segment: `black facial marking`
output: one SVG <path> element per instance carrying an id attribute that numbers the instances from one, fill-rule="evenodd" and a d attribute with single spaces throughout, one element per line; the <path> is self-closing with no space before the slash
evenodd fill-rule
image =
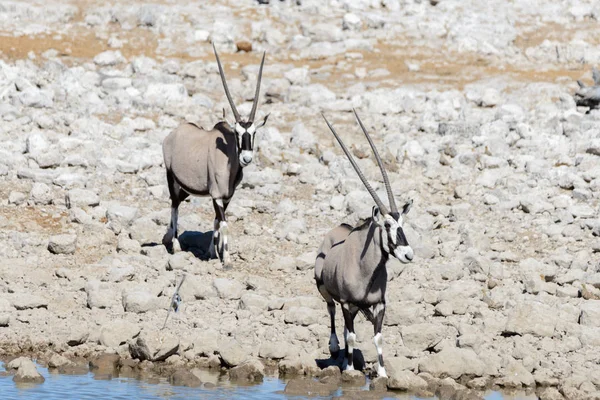
<path id="1" fill-rule="evenodd" d="M 251 136 L 248 132 L 244 132 L 242 136 L 241 145 L 241 150 L 252 150 L 252 140 Z"/>
<path id="2" fill-rule="evenodd" d="M 400 226 L 397 231 L 397 245 L 400 246 L 408 246 L 408 243 L 405 235 L 402 228 Z"/>

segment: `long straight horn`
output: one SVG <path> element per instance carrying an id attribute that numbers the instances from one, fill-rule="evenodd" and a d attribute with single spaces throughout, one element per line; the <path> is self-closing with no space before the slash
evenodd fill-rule
<path id="1" fill-rule="evenodd" d="M 332 126 L 322 112 L 322 115 L 330 130 L 331 130 L 341 147 L 366 188 L 374 200 L 377 206 L 383 214 L 388 214 L 387 208 L 384 205 L 361 171 L 347 148 Z"/>
<path id="2" fill-rule="evenodd" d="M 225 93 L 233 112 L 236 122 L 240 122 L 240 116 L 236 108 L 229 91 L 224 73 L 224 72 L 215 46 L 213 42 L 213 47 L 217 62 L 218 63 L 218 67 L 223 85 L 224 87 Z"/>
<path id="3" fill-rule="evenodd" d="M 264 52 L 259 70 L 257 84 L 256 89 L 253 106 L 249 117 L 249 122 L 252 123 L 254 122 L 256 112 L 259 99 L 261 82 L 263 67 L 265 59 L 266 52 Z"/>
<path id="4" fill-rule="evenodd" d="M 378 165 L 382 174 L 385 186 L 387 192 L 389 203 L 392 213 L 397 213 L 398 211 L 392 191 L 388 176 L 380 156 L 371 138 L 363 124 L 355 109 L 353 107 L 353 111 L 356 118 L 371 147 L 376 159 Z"/>

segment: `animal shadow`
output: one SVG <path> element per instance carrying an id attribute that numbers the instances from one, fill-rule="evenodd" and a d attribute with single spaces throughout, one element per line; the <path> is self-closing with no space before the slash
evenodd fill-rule
<path id="1" fill-rule="evenodd" d="M 196 257 L 205 261 L 210 259 L 209 247 L 212 239 L 213 231 L 202 232 L 196 231 L 186 231 L 179 235 L 178 239 L 182 251 L 191 252 Z"/>
<path id="2" fill-rule="evenodd" d="M 315 359 L 316 364 L 320 369 L 324 369 L 332 366 L 336 366 L 343 371 L 344 358 L 345 354 L 345 350 L 341 349 L 338 353 L 336 357 L 331 357 L 327 359 Z M 353 362 L 355 370 L 363 371 L 365 366 L 364 356 L 361 350 L 355 348 L 353 351 Z"/>

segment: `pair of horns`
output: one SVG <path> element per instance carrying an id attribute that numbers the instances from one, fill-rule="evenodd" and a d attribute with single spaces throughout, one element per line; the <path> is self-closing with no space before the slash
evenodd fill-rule
<path id="1" fill-rule="evenodd" d="M 241 121 L 240 115 L 236 108 L 230 93 L 228 87 L 223 69 L 215 45 L 213 44 L 214 51 L 218 65 L 219 71 L 224 88 L 226 96 L 232 109 L 236 122 L 237 123 Z M 255 95 L 251 112 L 249 117 L 248 122 L 253 123 L 254 121 L 258 103 L 259 98 L 261 81 L 263 68 L 266 52 L 263 53 L 261 64 L 259 71 Z"/>
<path id="2" fill-rule="evenodd" d="M 322 115 L 329 128 L 332 132 L 355 170 L 366 188 L 383 214 L 389 214 L 389 212 L 381 200 L 367 180 L 349 151 L 335 130 L 326 118 L 324 114 Z M 367 139 L 374 154 L 383 178 L 388 197 L 390 207 L 392 213 L 398 213 L 398 211 L 392 191 L 388 176 L 376 147 L 357 113 L 355 109 L 353 109 L 354 114 L 363 132 Z"/>

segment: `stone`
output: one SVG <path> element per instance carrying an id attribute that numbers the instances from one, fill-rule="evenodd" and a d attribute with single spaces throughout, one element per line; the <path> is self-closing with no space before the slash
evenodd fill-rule
<path id="1" fill-rule="evenodd" d="M 288 352 L 287 351 L 289 344 L 282 342 L 263 342 L 259 349 L 259 356 L 262 358 L 272 359 L 275 360 L 282 359 L 286 357 Z"/>
<path id="2" fill-rule="evenodd" d="M 77 246 L 77 235 L 71 234 L 63 234 L 61 235 L 57 235 L 50 237 L 47 248 L 51 253 L 56 254 L 71 254 L 75 253 Z"/>
<path id="3" fill-rule="evenodd" d="M 508 319 L 504 331 L 508 333 L 514 333 L 522 335 L 531 334 L 540 337 L 551 337 L 554 333 L 557 322 L 557 318 L 556 311 L 551 307 L 541 303 L 533 302 L 518 304 L 508 312 Z"/>
<path id="4" fill-rule="evenodd" d="M 134 207 L 124 206 L 116 203 L 112 203 L 107 207 L 106 214 L 106 218 L 110 221 L 118 222 L 123 226 L 129 226 L 132 222 L 136 218 L 138 213 L 138 209 Z"/>
<path id="5" fill-rule="evenodd" d="M 100 204 L 99 196 L 93 191 L 84 189 L 75 188 L 68 191 L 67 196 L 67 208 L 76 207 L 83 207 L 87 206 L 94 207 Z"/>
<path id="6" fill-rule="evenodd" d="M 43 308 L 48 308 L 48 301 L 40 296 L 22 293 L 13 295 L 10 299 L 12 306 L 18 310 L 23 310 Z"/>
<path id="7" fill-rule="evenodd" d="M 402 327 L 401 332 L 404 345 L 408 348 L 415 351 L 423 351 L 433 347 L 438 344 L 441 340 L 445 338 L 448 330 L 446 326 L 439 324 L 431 324 L 426 323 L 422 324 L 419 324 Z"/>
<path id="8" fill-rule="evenodd" d="M 542 400 L 563 400 L 564 398 L 557 388 L 551 387 L 546 387 L 541 389 L 538 393 L 539 399 Z"/>
<path id="9" fill-rule="evenodd" d="M 242 309 L 256 308 L 262 310 L 267 310 L 268 308 L 269 300 L 264 297 L 250 292 L 246 292 L 241 296 L 239 304 L 239 308 Z"/>
<path id="10" fill-rule="evenodd" d="M 388 379 L 387 377 L 377 376 L 379 377 L 372 378 L 370 383 L 369 386 L 369 390 L 372 391 L 378 391 L 380 392 L 387 391 L 388 387 Z"/>
<path id="11" fill-rule="evenodd" d="M 219 348 L 218 340 L 219 338 L 219 333 L 215 330 L 211 328 L 207 328 L 199 331 L 197 335 L 192 342 L 195 355 L 206 357 L 213 355 Z"/>
<path id="12" fill-rule="evenodd" d="M 366 382 L 366 377 L 361 371 L 355 370 L 344 370 L 341 375 L 341 379 L 343 383 L 355 386 L 364 386 Z"/>
<path id="13" fill-rule="evenodd" d="M 108 308 L 119 303 L 119 297 L 116 292 L 112 288 L 112 286 L 106 283 L 92 280 L 94 281 L 89 281 L 85 288 L 87 295 L 87 305 L 90 309 L 97 308 L 101 309 Z"/>
<path id="14" fill-rule="evenodd" d="M 230 367 L 234 367 L 240 364 L 248 358 L 248 353 L 237 341 L 233 340 L 229 340 L 227 341 L 219 343 L 219 353 L 224 364 Z"/>
<path id="15" fill-rule="evenodd" d="M 581 305 L 581 309 L 580 324 L 582 325 L 596 327 L 600 327 L 600 300 L 587 300 Z"/>
<path id="16" fill-rule="evenodd" d="M 51 188 L 43 182 L 36 182 L 33 186 L 30 193 L 30 197 L 33 202 L 37 205 L 47 205 L 51 203 L 53 198 L 53 194 Z"/>
<path id="17" fill-rule="evenodd" d="M 119 50 L 114 51 L 111 50 L 100 53 L 94 57 L 94 63 L 100 66 L 112 66 L 116 65 L 125 61 L 125 59 Z"/>
<path id="18" fill-rule="evenodd" d="M 247 360 L 229 370 L 229 377 L 232 381 L 237 382 L 262 382 L 264 375 L 264 368 L 263 364 L 259 361 L 255 359 L 250 359 L 252 360 Z"/>
<path id="19" fill-rule="evenodd" d="M 51 368 L 59 368 L 73 363 L 70 360 L 63 356 L 57 353 L 53 354 L 48 362 L 48 367 Z"/>
<path id="20" fill-rule="evenodd" d="M 169 378 L 169 383 L 176 386 L 193 387 L 198 387 L 202 385 L 202 381 L 195 375 L 191 372 L 186 369 L 177 369 Z"/>
<path id="21" fill-rule="evenodd" d="M 155 362 L 156 361 L 163 361 L 178 351 L 180 342 L 179 343 L 179 338 L 172 334 L 164 331 L 149 331 L 143 330 L 136 339 L 129 341 L 129 350 L 132 358 L 138 359 L 142 361 L 146 360 Z"/>
<path id="22" fill-rule="evenodd" d="M 111 375 L 116 372 L 119 361 L 122 358 L 117 354 L 111 354 L 105 353 L 99 355 L 91 360 L 89 363 L 90 370 L 100 374 L 106 374 Z"/>
<path id="23" fill-rule="evenodd" d="M 8 200 L 9 204 L 19 205 L 23 203 L 26 200 L 27 196 L 23 193 L 15 191 L 11 191 L 9 194 Z"/>
<path id="24" fill-rule="evenodd" d="M 308 326 L 314 324 L 318 322 L 318 312 L 313 309 L 306 307 L 292 307 L 286 310 L 284 319 L 286 323 L 296 324 L 297 325 Z"/>
<path id="25" fill-rule="evenodd" d="M 37 384 L 42 383 L 46 380 L 37 370 L 35 364 L 29 359 L 25 359 L 21 361 L 16 373 L 13 378 L 14 383 L 33 383 Z"/>
<path id="26" fill-rule="evenodd" d="M 436 377 L 449 377 L 456 379 L 463 375 L 468 375 L 483 376 L 485 369 L 485 364 L 478 358 L 476 353 L 470 349 L 461 349 L 446 346 L 440 352 L 427 357 L 419 363 L 419 371 L 429 373 Z"/>
<path id="27" fill-rule="evenodd" d="M 159 308 L 158 299 L 155 295 L 145 290 L 141 289 L 131 289 L 123 292 L 122 297 L 122 302 L 124 310 L 128 312 L 139 313 L 143 313 L 156 310 Z"/>
<path id="28" fill-rule="evenodd" d="M 4 314 L 0 313 L 0 327 L 8 327 L 10 323 L 10 315 L 8 314 Z"/>
<path id="29" fill-rule="evenodd" d="M 332 365 L 320 371 L 319 382 L 338 385 L 341 381 L 341 377 L 342 373 L 338 366 Z"/>
<path id="30" fill-rule="evenodd" d="M 407 391 L 414 391 L 423 390 L 427 388 L 428 384 L 425 380 L 415 374 L 414 372 L 406 370 L 401 371 L 395 371 L 394 374 L 390 374 L 388 378 L 387 385 L 388 389 Z"/>
<path id="31" fill-rule="evenodd" d="M 500 386 L 513 388 L 517 387 L 526 386 L 531 386 L 535 385 L 535 380 L 532 374 L 524 367 L 522 362 L 518 361 L 512 361 L 505 369 L 503 376 L 495 380 L 494 383 Z"/>
<path id="32" fill-rule="evenodd" d="M 217 292 L 218 296 L 222 299 L 236 300 L 241 298 L 242 294 L 245 289 L 244 285 L 234 280 L 223 278 L 217 278 L 213 280 L 213 285 Z"/>
<path id="33" fill-rule="evenodd" d="M 126 343 L 131 339 L 137 336 L 140 332 L 140 328 L 138 325 L 125 320 L 114 320 L 116 321 L 111 321 L 103 325 L 100 332 L 99 343 L 104 346 L 112 348 L 116 348 L 121 345 Z"/>

